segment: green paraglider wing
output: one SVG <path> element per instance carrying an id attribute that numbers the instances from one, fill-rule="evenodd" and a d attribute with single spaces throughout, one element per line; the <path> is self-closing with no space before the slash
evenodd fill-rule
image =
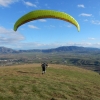
<path id="1" fill-rule="evenodd" d="M 39 19 L 47 18 L 51 18 L 60 19 L 71 23 L 77 27 L 78 31 L 80 31 L 80 27 L 78 23 L 73 17 L 66 13 L 52 10 L 34 10 L 36 11 L 32 11 L 26 14 L 19 19 L 18 18 L 18 22 L 17 20 L 14 26 L 14 31 L 16 31 L 20 25 L 21 26 L 23 24 L 28 22 L 31 21 Z"/>

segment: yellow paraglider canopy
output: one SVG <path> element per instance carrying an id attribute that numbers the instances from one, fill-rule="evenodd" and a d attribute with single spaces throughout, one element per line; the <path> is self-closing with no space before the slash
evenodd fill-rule
<path id="1" fill-rule="evenodd" d="M 60 19 L 71 23 L 77 27 L 78 31 L 80 31 L 80 27 L 78 23 L 73 17 L 66 13 L 52 10 L 34 10 L 36 11 L 32 11 L 26 14 L 16 21 L 15 25 L 14 26 L 14 31 L 16 31 L 20 25 L 21 26 L 23 24 L 28 22 L 31 21 L 39 19 L 47 18 L 51 18 Z"/>

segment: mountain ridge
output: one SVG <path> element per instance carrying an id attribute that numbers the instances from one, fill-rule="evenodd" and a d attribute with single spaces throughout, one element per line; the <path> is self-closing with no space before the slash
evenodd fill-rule
<path id="1" fill-rule="evenodd" d="M 88 52 L 92 51 L 92 52 L 96 51 L 100 52 L 100 49 L 98 48 L 82 47 L 76 46 L 60 46 L 60 47 L 48 49 L 36 49 L 22 50 L 15 50 L 11 48 L 4 47 L 0 47 L 0 53 L 16 53 L 29 52 L 41 52 L 45 53 L 58 52 Z"/>

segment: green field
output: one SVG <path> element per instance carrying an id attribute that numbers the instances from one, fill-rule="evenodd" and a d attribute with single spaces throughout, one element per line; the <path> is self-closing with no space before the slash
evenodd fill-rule
<path id="1" fill-rule="evenodd" d="M 100 76 L 98 73 L 83 69 L 72 66 L 60 65 L 54 64 L 50 64 L 47 70 L 46 74 L 42 75 L 41 72 L 41 68 L 40 64 L 24 64 L 22 65 L 18 65 L 6 67 L 0 67 L 0 100 L 100 100 Z"/>

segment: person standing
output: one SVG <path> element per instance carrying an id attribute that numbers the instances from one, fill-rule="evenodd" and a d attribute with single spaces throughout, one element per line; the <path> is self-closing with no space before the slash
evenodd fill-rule
<path id="1" fill-rule="evenodd" d="M 48 64 L 44 63 L 41 64 L 42 69 L 42 73 L 43 75 L 46 71 L 46 67 L 47 69 Z"/>

